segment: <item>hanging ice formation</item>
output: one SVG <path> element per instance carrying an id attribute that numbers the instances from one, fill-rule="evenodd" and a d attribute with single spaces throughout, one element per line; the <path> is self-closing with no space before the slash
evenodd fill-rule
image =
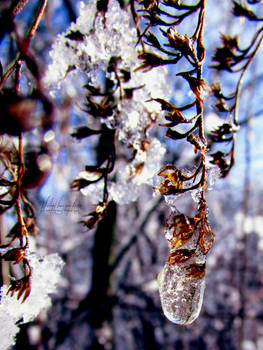
<path id="1" fill-rule="evenodd" d="M 203 300 L 205 285 L 205 273 L 206 255 L 211 247 L 214 237 L 207 220 L 206 209 L 206 204 L 200 206 L 197 215 L 193 218 L 189 218 L 182 214 L 173 213 L 167 223 L 165 235 L 170 247 L 170 254 L 164 267 L 158 277 L 159 290 L 163 311 L 166 317 L 171 321 L 177 324 L 184 325 L 191 324 L 198 316 L 200 312 Z"/>

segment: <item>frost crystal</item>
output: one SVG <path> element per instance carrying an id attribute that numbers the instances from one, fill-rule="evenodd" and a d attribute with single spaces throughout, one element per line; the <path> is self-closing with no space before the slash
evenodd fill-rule
<path id="1" fill-rule="evenodd" d="M 117 182 L 110 185 L 109 192 L 110 196 L 114 200 L 120 204 L 126 204 L 137 199 L 140 193 L 140 186 L 143 184 L 153 185 L 153 175 L 156 171 L 160 165 L 160 162 L 165 152 L 165 149 L 158 140 L 154 138 L 149 143 L 147 151 L 138 150 L 137 154 L 134 160 L 130 164 L 123 167 L 119 167 L 117 174 Z M 140 173 L 136 174 L 136 171 Z"/>
<path id="2" fill-rule="evenodd" d="M 56 90 L 58 86 L 62 81 L 66 91 L 71 83 L 76 87 L 75 79 L 77 74 L 81 72 L 87 73 L 91 81 L 95 82 L 99 71 L 106 70 L 111 56 L 121 56 L 123 68 L 130 67 L 136 58 L 137 54 L 134 48 L 136 44 L 136 32 L 135 28 L 130 28 L 129 23 L 129 17 L 127 12 L 121 10 L 117 0 L 110 0 L 108 10 L 105 16 L 106 19 L 105 24 L 102 13 L 96 17 L 94 29 L 93 31 L 93 25 L 96 12 L 96 2 L 92 1 L 87 5 L 81 4 L 80 9 L 80 14 L 76 23 L 71 24 L 67 32 L 59 35 L 52 48 L 50 54 L 52 61 L 48 68 L 44 81 L 47 86 Z M 82 34 L 82 40 L 71 40 L 68 34 L 78 32 Z"/>
<path id="3" fill-rule="evenodd" d="M 1 341 L 0 346 L 0 350 L 5 350 L 10 349 L 11 346 L 15 344 L 15 337 L 16 335 L 19 331 L 19 327 L 15 324 L 18 319 L 19 318 L 14 318 L 10 317 L 6 310 L 1 309 L 0 307 L 0 320 L 1 324 L 0 333 Z"/>
<path id="4" fill-rule="evenodd" d="M 219 167 L 214 165 L 210 163 L 209 162 L 206 166 L 207 174 L 207 189 L 211 191 L 215 184 L 215 183 L 220 177 L 220 169 Z"/>
<path id="5" fill-rule="evenodd" d="M 34 253 L 29 253 L 28 256 L 32 269 L 31 284 L 31 292 L 28 298 L 23 303 L 14 296 L 12 298 L 7 292 L 9 287 L 5 285 L 1 288 L 0 294 L 1 298 L 0 307 L 0 324 L 5 326 L 0 328 L 0 337 L 1 339 L 0 350 L 5 350 L 15 343 L 15 336 L 20 331 L 16 324 L 19 322 L 20 324 L 32 321 L 39 314 L 41 310 L 47 309 L 51 304 L 50 294 L 54 293 L 59 279 L 61 270 L 64 264 L 61 258 L 56 254 L 52 254 L 42 258 Z"/>

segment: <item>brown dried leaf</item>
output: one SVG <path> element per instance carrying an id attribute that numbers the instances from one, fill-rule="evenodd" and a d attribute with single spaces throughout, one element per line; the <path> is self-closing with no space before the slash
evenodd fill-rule
<path id="1" fill-rule="evenodd" d="M 22 301 L 22 303 L 26 300 L 29 295 L 30 295 L 31 289 L 30 275 L 26 275 L 28 276 L 24 276 L 22 279 L 16 280 L 11 280 L 9 290 L 8 288 L 7 294 L 9 294 L 10 293 L 12 297 L 15 293 L 18 293 L 17 296 L 18 301 L 23 295 Z"/>
<path id="2" fill-rule="evenodd" d="M 183 78 L 187 80 L 192 91 L 198 100 L 198 101 L 203 102 L 204 94 L 210 92 L 211 90 L 209 84 L 206 83 L 203 79 L 199 79 L 190 75 L 189 73 L 185 72 L 182 72 L 177 74 L 177 75 L 181 75 Z"/>
<path id="3" fill-rule="evenodd" d="M 70 135 L 73 137 L 78 138 L 76 139 L 80 140 L 87 137 L 101 133 L 101 130 L 94 130 L 89 128 L 85 126 L 81 126 L 83 127 L 79 127 Z"/>
<path id="4" fill-rule="evenodd" d="M 182 214 L 179 214 L 174 216 L 171 220 L 167 222 L 166 234 L 169 233 L 167 232 L 172 233 L 172 238 L 168 239 L 169 245 L 170 245 L 170 249 L 173 250 L 183 245 L 192 237 L 195 232 L 194 229 L 193 220 L 190 218 Z"/>
<path id="5" fill-rule="evenodd" d="M 20 262 L 24 259 L 25 255 L 25 250 L 21 248 L 14 248 L 8 251 L 0 257 L 6 261 L 13 261 L 15 265 L 16 264 Z"/>
<path id="6" fill-rule="evenodd" d="M 83 34 L 78 30 L 74 31 L 71 31 L 67 34 L 65 36 L 66 38 L 76 41 L 83 41 L 84 37 L 84 34 Z"/>
<path id="7" fill-rule="evenodd" d="M 173 251 L 171 252 L 167 260 L 167 264 L 169 265 L 173 265 L 177 263 L 183 263 L 190 259 L 193 255 L 195 252 L 195 250 L 183 249 L 179 249 L 175 251 Z"/>
<path id="8" fill-rule="evenodd" d="M 144 70 L 142 71 L 146 72 L 150 70 L 154 67 L 164 65 L 168 62 L 161 57 L 153 53 L 148 52 L 144 52 L 137 57 L 143 61 L 143 63 L 133 71 L 135 71 L 135 72 L 139 70 Z"/>
<path id="9" fill-rule="evenodd" d="M 188 272 L 189 271 L 186 275 L 186 276 L 196 278 L 203 278 L 205 275 L 206 269 L 205 271 L 206 266 L 205 263 L 200 265 L 195 263 L 196 264 L 190 264 L 187 268 Z"/>
<path id="10" fill-rule="evenodd" d="M 85 225 L 89 230 L 93 229 L 104 217 L 106 214 L 107 205 L 105 202 L 104 204 L 102 203 L 97 206 L 95 211 L 89 213 L 89 214 L 87 215 L 91 217 L 87 220 L 84 220 L 80 222 Z"/>

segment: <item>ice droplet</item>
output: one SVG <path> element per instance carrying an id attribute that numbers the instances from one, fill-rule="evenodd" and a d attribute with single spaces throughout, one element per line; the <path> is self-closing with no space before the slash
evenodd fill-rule
<path id="1" fill-rule="evenodd" d="M 182 325 L 189 325 L 197 318 L 200 312 L 203 300 L 205 285 L 205 277 L 198 277 L 190 276 L 186 273 L 189 266 L 189 262 L 171 265 L 166 264 L 159 274 L 158 277 L 159 290 L 162 308 L 165 315 L 171 322 Z"/>

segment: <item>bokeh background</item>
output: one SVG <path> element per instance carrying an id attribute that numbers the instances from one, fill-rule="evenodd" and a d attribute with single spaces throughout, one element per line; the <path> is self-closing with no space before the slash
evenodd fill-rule
<path id="1" fill-rule="evenodd" d="M 96 156 L 96 142 L 78 141 L 70 136 L 75 126 L 82 123 L 83 117 L 78 101 L 70 96 L 55 97 L 56 115 L 55 138 L 53 143 L 52 170 L 42 187 L 27 192 L 36 208 L 39 231 L 36 241 L 37 249 L 43 254 L 58 252 L 65 262 L 62 278 L 51 308 L 32 323 L 22 325 L 14 349 L 57 350 L 111 349 L 122 350 L 148 349 L 181 350 L 259 350 L 263 349 L 263 212 L 262 171 L 263 167 L 262 108 L 263 82 L 262 53 L 261 49 L 247 73 L 243 85 L 239 110 L 240 130 L 236 133 L 235 164 L 226 179 L 216 178 L 214 186 L 208 194 L 209 220 L 216 238 L 207 260 L 206 288 L 202 310 L 197 320 L 190 326 L 180 326 L 173 324 L 165 318 L 161 308 L 156 277 L 163 266 L 168 253 L 168 245 L 163 233 L 170 209 L 161 197 L 154 196 L 151 186 L 142 185 L 138 200 L 127 205 L 121 205 L 111 202 L 106 217 L 95 229 L 88 231 L 80 222 L 93 207 L 88 198 L 70 189 L 70 185 L 84 166 Z M 203 77 L 209 83 L 220 81 L 226 95 L 234 90 L 238 75 L 220 72 L 210 68 L 215 48 L 221 44 L 220 33 L 238 34 L 241 46 L 245 47 L 257 29 L 261 28 L 261 22 L 252 22 L 232 15 L 231 11 L 233 4 L 230 0 L 218 2 L 207 0 L 204 40 L 207 51 Z M 49 52 L 57 34 L 65 31 L 78 15 L 79 0 L 49 0 L 45 15 L 31 44 L 31 49 L 44 72 L 50 61 Z M 186 166 L 193 157 L 183 143 L 165 139 L 163 130 L 155 128 L 152 132 L 168 145 L 163 164 L 176 162 L 179 166 Z M 5 34 L 0 47 L 1 62 L 4 72 L 16 54 L 16 47 L 12 36 Z M 211 130 L 220 118 L 228 120 L 230 114 L 214 111 L 213 97 L 207 96 L 205 103 L 206 130 Z M 39 1 L 30 1 L 17 18 L 17 26 L 21 32 L 26 31 Z M 194 214 L 195 206 L 190 195 L 178 198 L 178 209 L 189 215 Z M 173 96 L 183 101 L 185 92 L 183 85 L 171 79 Z M 2 236 L 12 217 L 12 212 L 1 221 Z M 35 135 L 27 137 L 28 147 L 38 147 Z M 191 22 L 178 27 L 185 34 L 191 29 Z M 263 7 L 259 2 L 252 10 L 263 15 Z M 10 1 L 1 0 L 0 11 L 9 5 Z M 30 84 L 30 77 L 25 71 L 24 85 Z M 178 73 L 171 68 L 171 75 Z"/>

